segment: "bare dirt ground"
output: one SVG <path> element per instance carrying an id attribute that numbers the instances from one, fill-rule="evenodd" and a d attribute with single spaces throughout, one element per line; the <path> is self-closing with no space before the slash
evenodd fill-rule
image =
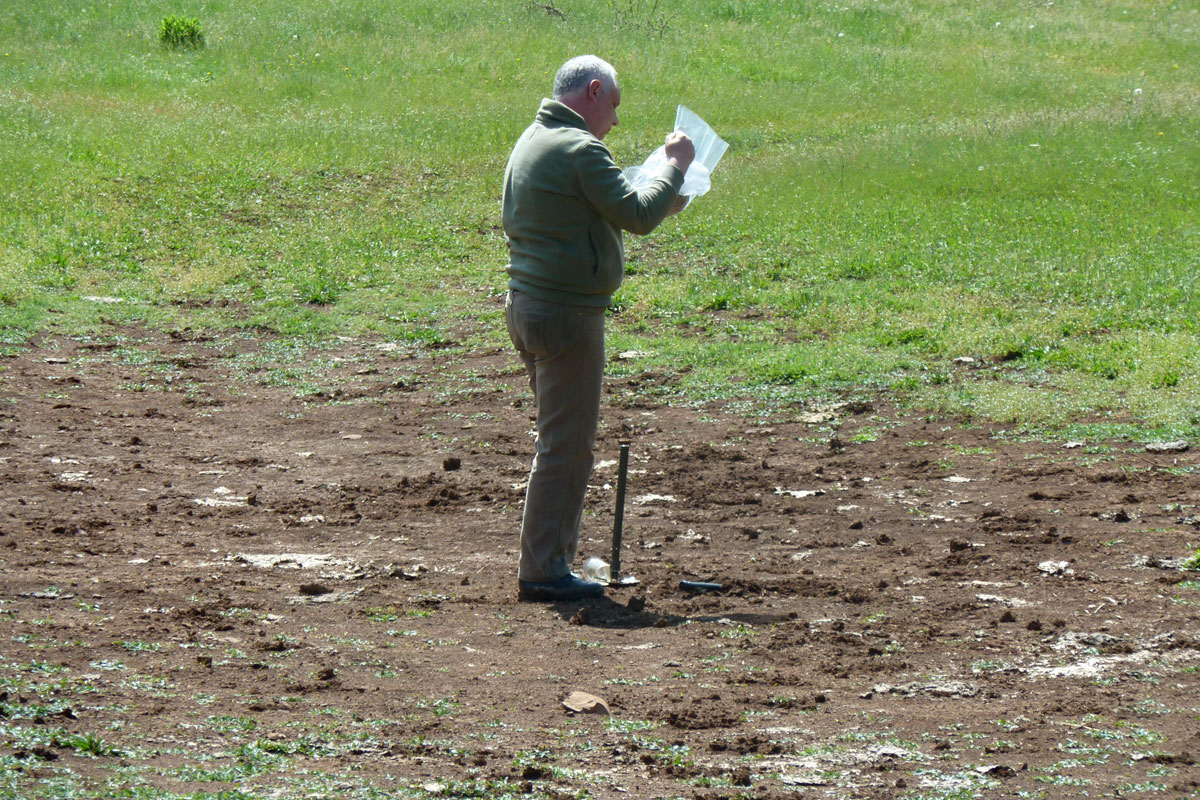
<path id="1" fill-rule="evenodd" d="M 1200 797 L 1200 574 L 1181 568 L 1200 543 L 1196 450 L 1156 454 L 1133 442 L 1019 441 L 996 430 L 861 405 L 790 409 L 770 419 L 742 419 L 714 409 L 671 408 L 650 398 L 671 376 L 648 374 L 610 380 L 580 556 L 609 556 L 618 442 L 633 441 L 623 566 L 641 582 L 591 602 L 544 606 L 516 602 L 516 535 L 532 443 L 527 389 L 509 352 L 468 355 L 347 340 L 305 352 L 253 336 L 125 331 L 103 338 L 48 337 L 0 358 L 0 797 L 448 797 L 735 798 Z M 602 697 L 612 713 L 570 713 L 562 703 L 575 690 Z M 723 591 L 695 595 L 679 588 L 681 579 L 721 582 Z"/>

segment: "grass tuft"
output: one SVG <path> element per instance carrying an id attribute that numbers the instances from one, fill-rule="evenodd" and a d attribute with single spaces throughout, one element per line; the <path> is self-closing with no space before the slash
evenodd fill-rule
<path id="1" fill-rule="evenodd" d="M 170 15 L 161 20 L 158 36 L 161 44 L 165 47 L 172 49 L 199 49 L 204 47 L 205 39 L 203 31 L 198 19 L 175 15 Z"/>

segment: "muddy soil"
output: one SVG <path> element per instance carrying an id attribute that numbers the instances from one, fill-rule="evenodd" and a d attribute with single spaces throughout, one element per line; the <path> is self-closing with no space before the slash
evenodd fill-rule
<path id="1" fill-rule="evenodd" d="M 0 358 L 0 764 L 10 797 L 47 797 L 55 780 L 96 798 L 135 785 L 142 796 L 393 797 L 791 798 L 1200 796 L 1200 574 L 1181 568 L 1200 543 L 1196 449 L 1154 454 L 1137 442 L 1022 441 L 997 429 L 863 404 L 788 409 L 764 420 L 662 402 L 669 375 L 645 373 L 609 381 L 579 557 L 610 555 L 619 442 L 633 443 L 621 565 L 640 582 L 597 601 L 549 605 L 516 602 L 517 528 L 533 443 L 528 392 L 513 356 L 345 340 L 304 353 L 252 336 L 124 331 L 102 338 L 48 337 Z M 562 702 L 576 690 L 602 698 L 610 712 L 572 713 Z M 680 581 L 719 582 L 716 592 L 686 592 Z"/>

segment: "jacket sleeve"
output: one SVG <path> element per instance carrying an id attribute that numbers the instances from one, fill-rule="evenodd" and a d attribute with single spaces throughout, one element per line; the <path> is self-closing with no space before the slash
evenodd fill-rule
<path id="1" fill-rule="evenodd" d="M 666 165 L 660 175 L 648 186 L 639 191 L 633 187 L 616 164 L 607 148 L 596 139 L 582 145 L 576 155 L 575 162 L 583 196 L 603 218 L 615 227 L 636 234 L 647 234 L 659 225 L 668 214 L 683 183 L 683 173 L 674 165 Z"/>

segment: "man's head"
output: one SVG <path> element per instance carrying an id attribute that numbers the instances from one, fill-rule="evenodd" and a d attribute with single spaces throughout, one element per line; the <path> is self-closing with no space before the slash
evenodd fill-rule
<path id="1" fill-rule="evenodd" d="M 620 91 L 615 69 L 605 61 L 593 55 L 585 55 L 570 59 L 558 70 L 554 81 L 553 98 L 571 108 L 583 117 L 594 136 L 602 140 L 612 127 L 618 125 L 617 107 L 620 103 Z"/>

